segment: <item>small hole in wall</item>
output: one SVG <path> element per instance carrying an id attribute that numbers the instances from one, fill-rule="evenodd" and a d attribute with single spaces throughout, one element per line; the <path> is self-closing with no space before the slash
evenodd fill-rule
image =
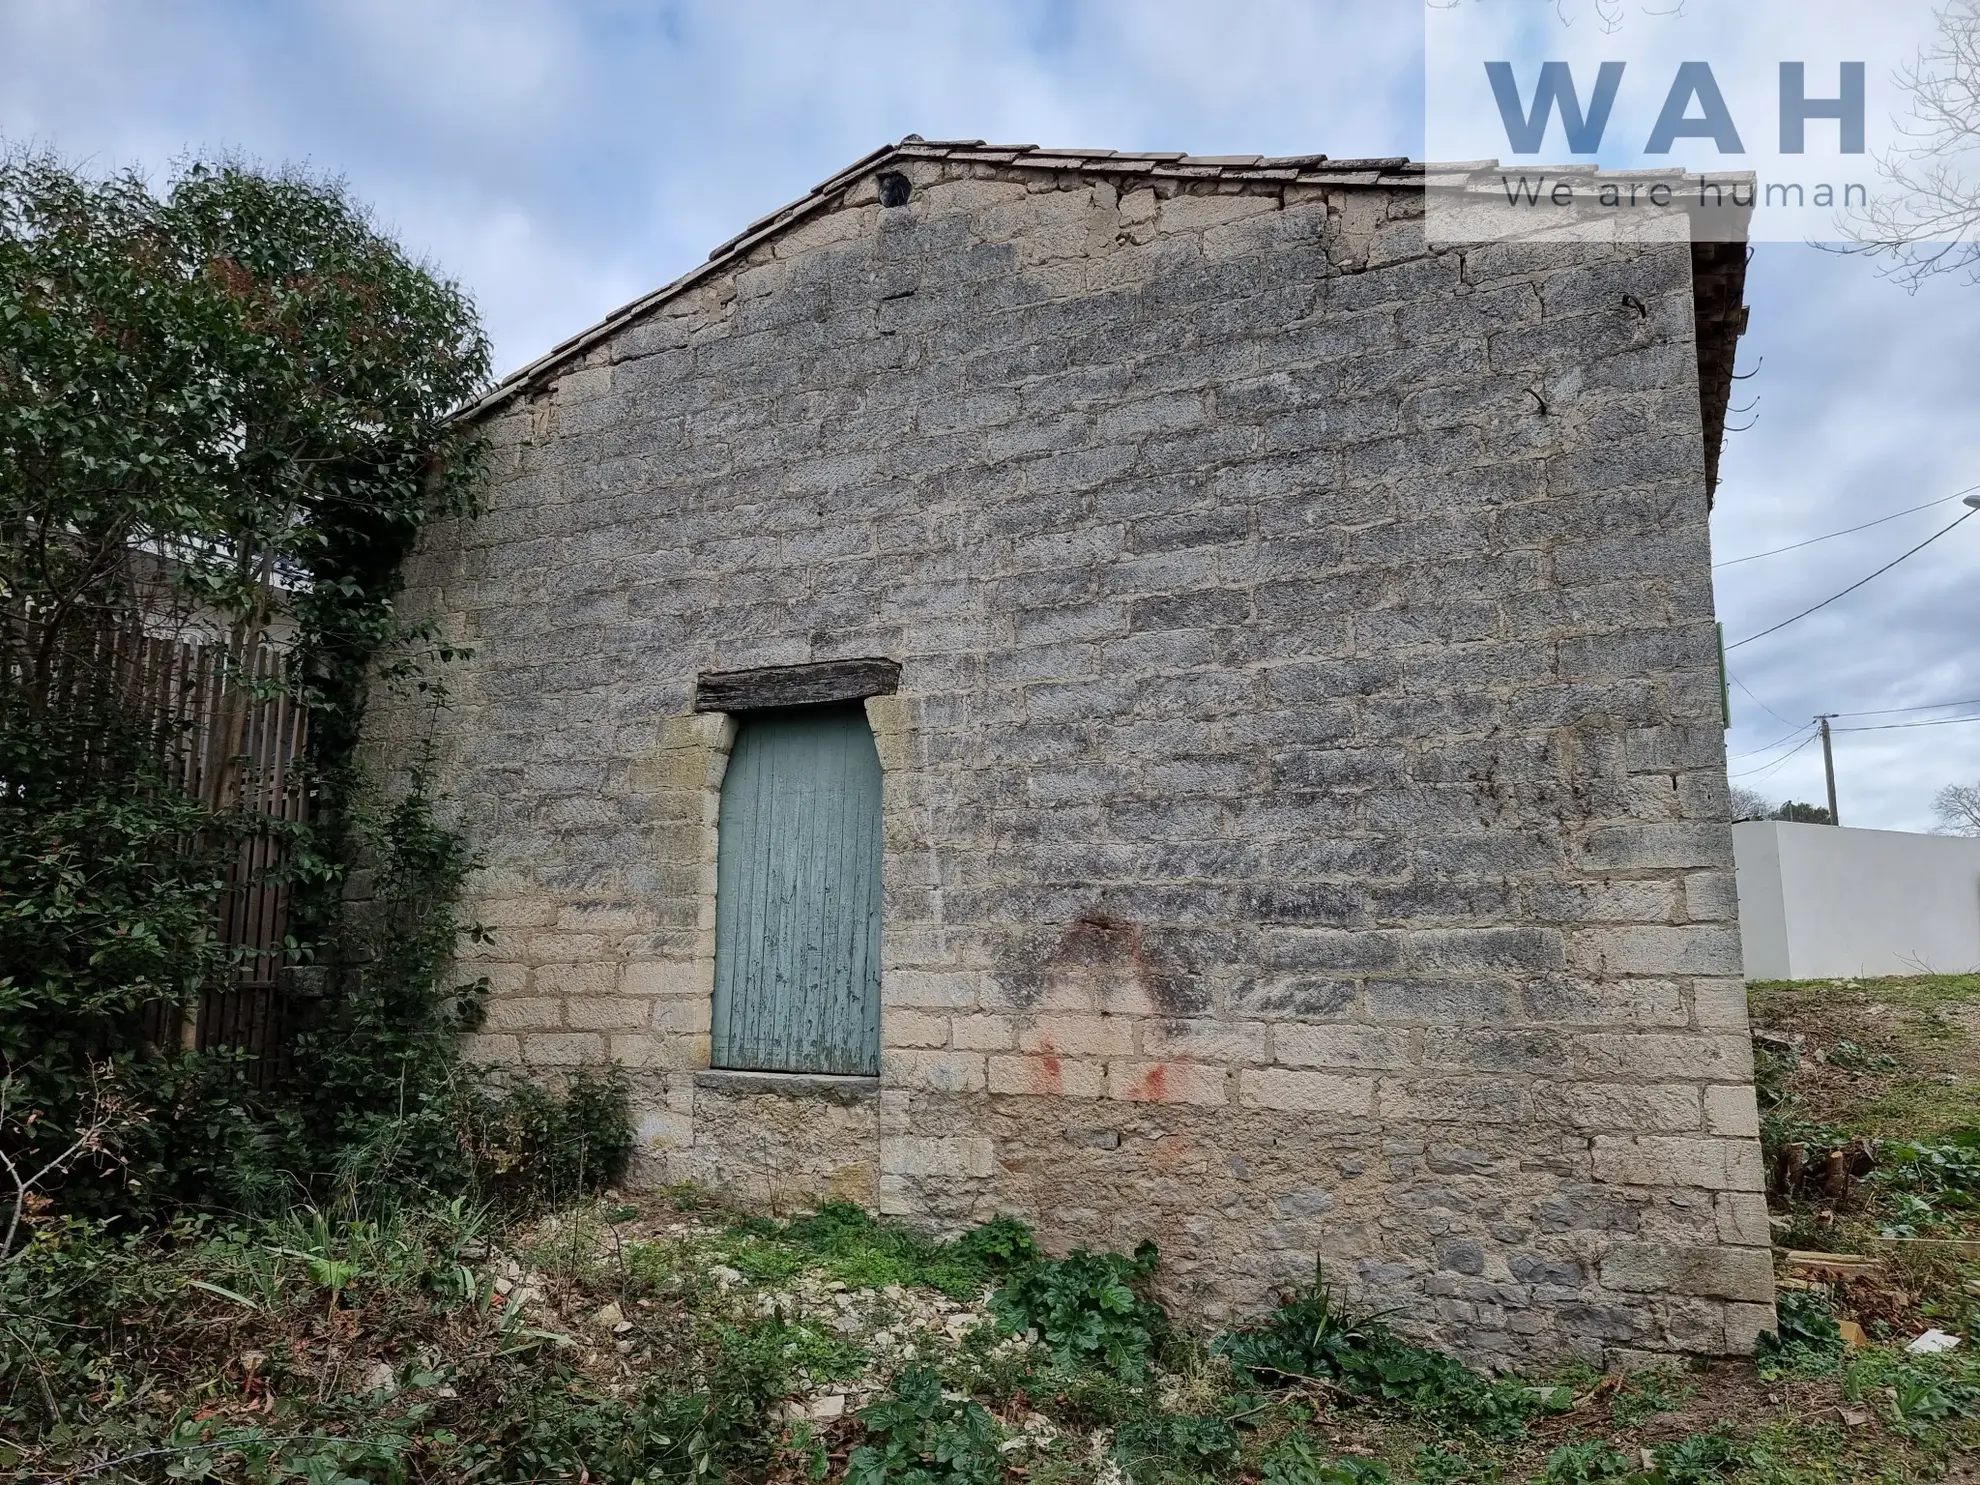
<path id="1" fill-rule="evenodd" d="M 880 175 L 877 183 L 880 202 L 883 206 L 891 208 L 903 206 L 909 201 L 912 186 L 906 176 L 898 172 L 887 172 Z"/>

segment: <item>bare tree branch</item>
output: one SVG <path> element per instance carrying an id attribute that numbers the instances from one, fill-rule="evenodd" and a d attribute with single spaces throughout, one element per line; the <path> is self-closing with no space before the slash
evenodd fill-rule
<path id="1" fill-rule="evenodd" d="M 42 1114 L 37 1108 L 18 1114 L 12 1107 L 13 1074 L 0 1077 L 0 1172 L 12 1188 L 11 1205 L 4 1233 L 0 1238 L 0 1265 L 17 1256 L 15 1247 L 23 1221 L 32 1221 L 33 1210 L 47 1200 L 39 1194 L 46 1183 L 90 1157 L 101 1157 L 121 1165 L 122 1159 L 108 1148 L 109 1135 L 137 1121 L 109 1080 L 109 1064 L 90 1064 L 91 1091 L 73 1141 L 35 1167 L 30 1133 Z"/>
<path id="2" fill-rule="evenodd" d="M 1941 833 L 1969 836 L 1980 836 L 1980 784 L 1970 785 L 1953 784 L 1942 789 L 1934 800 L 1934 811 L 1939 820 Z"/>
<path id="3" fill-rule="evenodd" d="M 1887 259 L 1884 273 L 1912 291 L 1941 273 L 1964 272 L 1980 283 L 1980 0 L 1949 0 L 1937 13 L 1937 36 L 1896 78 L 1910 100 L 1910 118 L 1897 122 L 1901 141 L 1878 158 L 1878 170 L 1888 187 L 1840 224 L 1848 245 L 1840 251 Z"/>

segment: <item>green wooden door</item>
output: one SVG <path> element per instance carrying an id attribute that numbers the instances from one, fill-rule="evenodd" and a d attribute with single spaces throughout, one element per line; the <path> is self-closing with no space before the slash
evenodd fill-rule
<path id="1" fill-rule="evenodd" d="M 877 1074 L 879 1055 L 879 965 L 881 914 L 881 769 L 864 710 L 856 705 L 814 707 L 748 716 L 742 721 L 721 792 L 712 1063 L 724 1068 L 851 1074 Z"/>

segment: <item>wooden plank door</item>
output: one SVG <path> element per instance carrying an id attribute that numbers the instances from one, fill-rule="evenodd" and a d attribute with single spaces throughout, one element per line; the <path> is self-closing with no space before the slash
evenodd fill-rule
<path id="1" fill-rule="evenodd" d="M 712 1054 L 715 1067 L 867 1075 L 878 1073 L 881 900 L 881 771 L 872 735 L 861 706 L 810 707 L 743 717 L 724 781 L 720 803 Z"/>

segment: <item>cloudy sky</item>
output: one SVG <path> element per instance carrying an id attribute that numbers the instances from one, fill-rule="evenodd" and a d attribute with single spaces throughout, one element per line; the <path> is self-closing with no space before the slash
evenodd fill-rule
<path id="1" fill-rule="evenodd" d="M 344 176 L 389 228 L 475 294 L 507 370 L 628 299 L 679 274 L 735 230 L 880 144 L 905 134 L 1205 153 L 1421 155 L 1421 25 L 1407 0 L 419 0 L 0 0 L 0 135 L 96 164 L 162 170 L 183 153 L 230 152 Z M 1714 533 L 1721 562 L 1831 533 L 1980 483 L 1980 285 L 1944 280 L 1913 296 L 1878 278 L 1873 265 L 1802 246 L 1758 248 L 1736 406 L 1754 405 L 1728 445 Z M 1734 652 L 1733 774 L 1773 797 L 1821 798 L 1820 750 L 1797 746 L 1808 717 L 1980 699 L 1980 518 L 1892 573 L 1807 621 Z M 1940 784 L 1980 779 L 1980 724 L 1851 732 L 1836 739 L 1845 824 L 1924 830 Z M 1958 500 L 1860 533 L 1719 571 L 1719 608 L 1731 641 L 1757 632 L 1858 579 L 1952 520 Z M 1838 726 L 1885 726 L 1980 711 L 1976 707 L 1847 717 Z"/>

